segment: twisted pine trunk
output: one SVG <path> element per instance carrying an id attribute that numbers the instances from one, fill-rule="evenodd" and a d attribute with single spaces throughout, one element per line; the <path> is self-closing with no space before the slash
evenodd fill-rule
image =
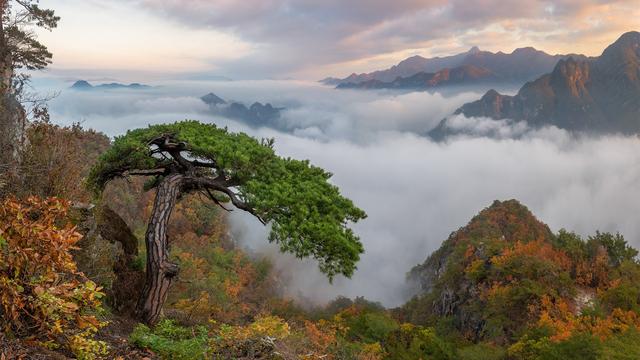
<path id="1" fill-rule="evenodd" d="M 183 175 L 177 174 L 171 174 L 162 180 L 158 186 L 154 204 L 145 237 L 147 253 L 146 276 L 145 284 L 142 295 L 138 303 L 137 310 L 138 317 L 145 323 L 155 325 L 158 321 L 163 305 L 166 301 L 168 290 L 173 278 L 178 274 L 178 265 L 169 262 L 169 245 L 167 235 L 168 222 L 172 211 L 176 203 L 182 187 Z"/>

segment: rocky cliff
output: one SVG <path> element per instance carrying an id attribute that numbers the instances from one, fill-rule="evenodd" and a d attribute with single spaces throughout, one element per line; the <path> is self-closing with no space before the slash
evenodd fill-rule
<path id="1" fill-rule="evenodd" d="M 559 61 L 550 73 L 524 85 L 515 96 L 502 95 L 493 90 L 486 93 L 480 100 L 463 105 L 455 112 L 470 117 L 486 117 L 494 119 L 509 119 L 526 122 L 535 127 L 550 125 L 569 130 L 597 133 L 615 133 L 634 134 L 640 132 L 640 32 L 627 32 L 604 50 L 601 56 L 594 59 L 579 59 L 571 58 Z M 448 132 L 445 119 L 432 132 L 437 138 Z"/>

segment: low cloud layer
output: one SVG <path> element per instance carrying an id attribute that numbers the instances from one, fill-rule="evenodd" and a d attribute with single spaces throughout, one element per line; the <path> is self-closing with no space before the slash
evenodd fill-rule
<path id="1" fill-rule="evenodd" d="M 276 137 L 276 150 L 281 155 L 308 159 L 335 174 L 332 181 L 370 215 L 355 227 L 365 246 L 366 251 L 352 280 L 339 278 L 331 285 L 318 271 L 315 262 L 279 254 L 276 247 L 267 243 L 265 228 L 248 215 L 235 211 L 232 216 L 233 232 L 241 243 L 256 252 L 272 257 L 286 282 L 288 294 L 303 300 L 322 302 L 340 295 L 363 296 L 394 307 L 406 300 L 405 273 L 413 266 L 421 262 L 453 231 L 466 224 L 473 215 L 496 199 L 519 199 L 555 231 L 563 227 L 588 236 L 596 230 L 619 231 L 635 246 L 640 246 L 640 226 L 636 218 L 640 193 L 640 140 L 635 137 L 576 137 L 554 127 L 533 131 L 525 126 L 507 122 L 486 124 L 485 120 L 457 118 L 457 124 L 468 129 L 489 129 L 504 136 L 497 138 L 462 136 L 438 144 L 419 135 L 463 103 L 478 96 L 484 89 L 445 95 L 440 94 L 339 91 L 304 83 L 288 82 L 251 82 L 207 83 L 172 83 L 144 93 L 65 92 L 52 102 L 52 118 L 59 122 L 84 121 L 85 125 L 114 135 L 149 123 L 170 122 L 188 117 L 230 126 L 231 130 L 245 131 L 257 137 Z M 265 129 L 252 129 L 231 120 L 213 119 L 196 97 L 210 91 L 226 99 L 269 102 L 287 108 L 284 119 L 292 128 L 286 133 Z"/>
<path id="2" fill-rule="evenodd" d="M 280 257 L 280 269 L 291 276 L 290 295 L 319 300 L 328 300 L 339 294 L 350 296 L 364 295 L 390 306 L 398 305 L 406 300 L 405 273 L 413 266 L 423 261 L 453 231 L 466 224 L 473 215 L 496 199 L 519 199 L 555 231 L 563 227 L 587 235 L 599 230 L 606 231 L 620 231 L 634 245 L 639 246 L 640 227 L 634 215 L 637 211 L 637 200 L 640 195 L 640 141 L 636 138 L 609 137 L 596 139 L 585 138 L 577 139 L 557 129 L 548 137 L 541 133 L 518 140 L 482 138 L 460 138 L 440 144 L 409 134 L 387 134 L 371 144 L 363 145 L 344 142 L 325 143 L 287 136 L 279 136 L 278 149 L 282 154 L 307 158 L 335 173 L 334 182 L 369 214 L 369 218 L 355 227 L 365 245 L 366 252 L 353 279 L 338 279 L 332 287 L 316 270 L 311 261 L 301 262 L 286 256 Z M 254 247 L 263 249 L 264 230 L 246 217 L 242 217 L 239 225 Z"/>
<path id="3" fill-rule="evenodd" d="M 367 142 L 379 132 L 390 131 L 425 133 L 462 104 L 476 99 L 488 89 L 482 88 L 467 88 L 462 91 L 445 93 L 413 92 L 408 93 L 385 91 L 336 90 L 316 83 L 285 81 L 220 81 L 216 82 L 176 82 L 157 86 L 150 90 L 90 91 L 75 91 L 68 89 L 70 82 L 58 84 L 59 96 L 52 101 L 51 105 L 54 118 L 66 121 L 83 121 L 86 126 L 99 128 L 110 135 L 122 134 L 124 124 L 139 126 L 149 123 L 181 120 L 186 118 L 215 119 L 223 125 L 235 128 L 244 126 L 232 120 L 213 116 L 205 103 L 200 100 L 200 96 L 212 92 L 229 102 L 236 101 L 249 105 L 254 102 L 269 103 L 276 107 L 285 108 L 276 124 L 277 129 L 303 137 L 322 140 L 341 139 L 352 141 Z"/>

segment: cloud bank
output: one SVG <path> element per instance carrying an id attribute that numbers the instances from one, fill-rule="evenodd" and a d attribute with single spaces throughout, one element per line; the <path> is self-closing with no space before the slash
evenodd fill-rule
<path id="1" fill-rule="evenodd" d="M 175 21 L 188 27 L 214 29 L 228 32 L 255 46 L 251 57 L 218 63 L 226 70 L 235 73 L 241 71 L 259 74 L 284 74 L 301 72 L 318 76 L 324 74 L 345 75 L 345 71 L 359 71 L 372 70 L 371 66 L 379 66 L 377 57 L 386 56 L 387 67 L 390 59 L 429 49 L 425 55 L 436 55 L 466 49 L 475 44 L 485 49 L 510 51 L 515 47 L 534 46 L 556 53 L 579 52 L 596 55 L 623 32 L 638 26 L 636 20 L 640 12 L 635 0 L 594 1 L 590 0 L 565 0 L 555 1 L 537 0 L 513 1 L 483 0 L 401 0 L 397 1 L 371 0 L 342 1 L 338 0 L 247 0 L 243 1 L 169 0 L 136 0 L 136 4 L 143 10 Z"/>
<path id="2" fill-rule="evenodd" d="M 385 134 L 373 143 L 365 145 L 337 141 L 326 143 L 287 136 L 278 138 L 277 148 L 282 154 L 307 158 L 335 173 L 334 181 L 350 197 L 369 214 L 369 218 L 355 227 L 365 245 L 366 252 L 359 265 L 359 269 L 351 280 L 339 279 L 332 286 L 316 271 L 311 261 L 301 262 L 286 256 L 278 256 L 281 272 L 290 274 L 290 295 L 323 301 L 329 300 L 339 294 L 350 296 L 362 295 L 380 301 L 389 306 L 399 305 L 406 300 L 405 273 L 413 266 L 423 261 L 453 231 L 466 224 L 473 215 L 496 199 L 519 199 L 555 231 L 564 227 L 588 236 L 597 230 L 620 232 L 635 246 L 639 245 L 640 227 L 632 214 L 637 213 L 637 200 L 640 195 L 640 141 L 636 138 L 607 137 L 577 139 L 557 129 L 551 135 L 540 133 L 521 139 L 459 138 L 441 145 L 411 134 Z M 239 221 L 252 246 L 263 250 L 265 230 L 243 216 Z"/>
<path id="3" fill-rule="evenodd" d="M 380 131 L 392 131 L 424 133 L 432 128 L 441 120 L 462 104 L 479 98 L 487 89 L 481 87 L 467 88 L 463 91 L 446 93 L 412 92 L 337 90 L 316 83 L 288 81 L 219 81 L 215 82 L 173 82 L 144 91 L 128 90 L 100 92 L 73 91 L 68 89 L 69 83 L 58 84 L 59 96 L 52 101 L 51 105 L 54 118 L 66 121 L 84 121 L 86 126 L 99 128 L 112 136 L 123 132 L 122 123 L 132 126 L 143 126 L 148 123 L 172 121 L 188 118 L 215 119 L 223 125 L 235 128 L 244 126 L 234 121 L 214 116 L 199 97 L 211 91 L 229 102 L 236 101 L 249 105 L 256 101 L 285 108 L 277 124 L 277 129 L 303 137 L 323 140 L 338 139 L 347 139 L 351 141 L 367 141 Z M 114 122 L 113 117 L 121 118 Z"/>
<path id="4" fill-rule="evenodd" d="M 323 302 L 340 295 L 363 296 L 394 307 L 406 300 L 405 272 L 422 261 L 453 231 L 466 224 L 473 215 L 496 199 L 519 199 L 555 231 L 563 227 L 587 235 L 599 230 L 621 232 L 632 245 L 640 246 L 640 225 L 636 218 L 640 193 L 640 140 L 635 137 L 578 137 L 555 128 L 534 130 L 509 122 L 487 124 L 485 120 L 457 118 L 457 124 L 481 133 L 487 128 L 504 136 L 498 137 L 460 136 L 438 144 L 416 134 L 436 125 L 438 121 L 470 98 L 476 98 L 482 89 L 450 94 L 338 91 L 300 82 L 242 82 L 222 83 L 194 82 L 169 84 L 149 92 L 72 93 L 66 91 L 52 102 L 52 118 L 67 123 L 84 119 L 84 125 L 115 135 L 131 128 L 189 118 L 212 122 L 259 137 L 274 137 L 279 155 L 308 159 L 335 174 L 332 180 L 343 192 L 368 213 L 369 217 L 354 226 L 366 249 L 353 279 L 337 278 L 332 285 L 319 273 L 313 260 L 301 260 L 279 254 L 276 247 L 267 243 L 265 228 L 248 215 L 234 211 L 231 219 L 236 240 L 256 252 L 272 257 L 285 282 L 287 294 L 305 301 Z M 266 128 L 252 129 L 231 120 L 211 117 L 196 98 L 210 90 L 226 99 L 269 102 L 288 107 L 284 119 L 291 128 L 285 133 Z"/>

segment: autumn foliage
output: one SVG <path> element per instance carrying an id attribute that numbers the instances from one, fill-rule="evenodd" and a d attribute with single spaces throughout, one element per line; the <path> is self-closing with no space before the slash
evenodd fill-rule
<path id="1" fill-rule="evenodd" d="M 439 329 L 441 335 L 469 346 L 457 355 L 487 353 L 491 347 L 504 350 L 497 352 L 496 359 L 599 359 L 620 358 L 613 355 L 619 347 L 640 354 L 638 331 L 640 324 L 640 264 L 635 257 L 639 254 L 618 234 L 597 232 L 586 238 L 564 230 L 554 234 L 525 207 L 513 199 L 502 202 L 498 201 L 482 211 L 464 227 L 453 233 L 427 261 L 412 270 L 411 275 L 421 283 L 424 293 L 411 300 L 398 313 L 401 319 Z"/>
<path id="2" fill-rule="evenodd" d="M 69 204 L 63 200 L 52 198 L 44 200 L 31 197 L 23 201 L 8 199 L 3 201 L 0 208 L 0 316 L 0 325 L 3 331 L 17 337 L 26 337 L 50 347 L 56 347 L 61 344 L 81 358 L 90 358 L 105 351 L 105 345 L 92 339 L 94 334 L 104 325 L 95 315 L 100 308 L 101 289 L 79 272 L 71 254 L 81 236 L 73 227 L 65 222 Z"/>
<path id="3" fill-rule="evenodd" d="M 24 143 L 17 151 L 17 160 L 15 172 L 11 174 L 2 174 L 0 178 L 7 178 L 0 182 L 0 197 L 11 195 L 22 197 L 33 195 L 44 198 L 54 196 L 73 201 L 88 202 L 91 197 L 85 186 L 84 182 L 90 167 L 100 154 L 109 147 L 109 138 L 103 134 L 92 130 L 83 129 L 78 123 L 65 127 L 53 124 L 47 121 L 36 121 L 28 124 L 25 129 L 24 138 Z"/>

